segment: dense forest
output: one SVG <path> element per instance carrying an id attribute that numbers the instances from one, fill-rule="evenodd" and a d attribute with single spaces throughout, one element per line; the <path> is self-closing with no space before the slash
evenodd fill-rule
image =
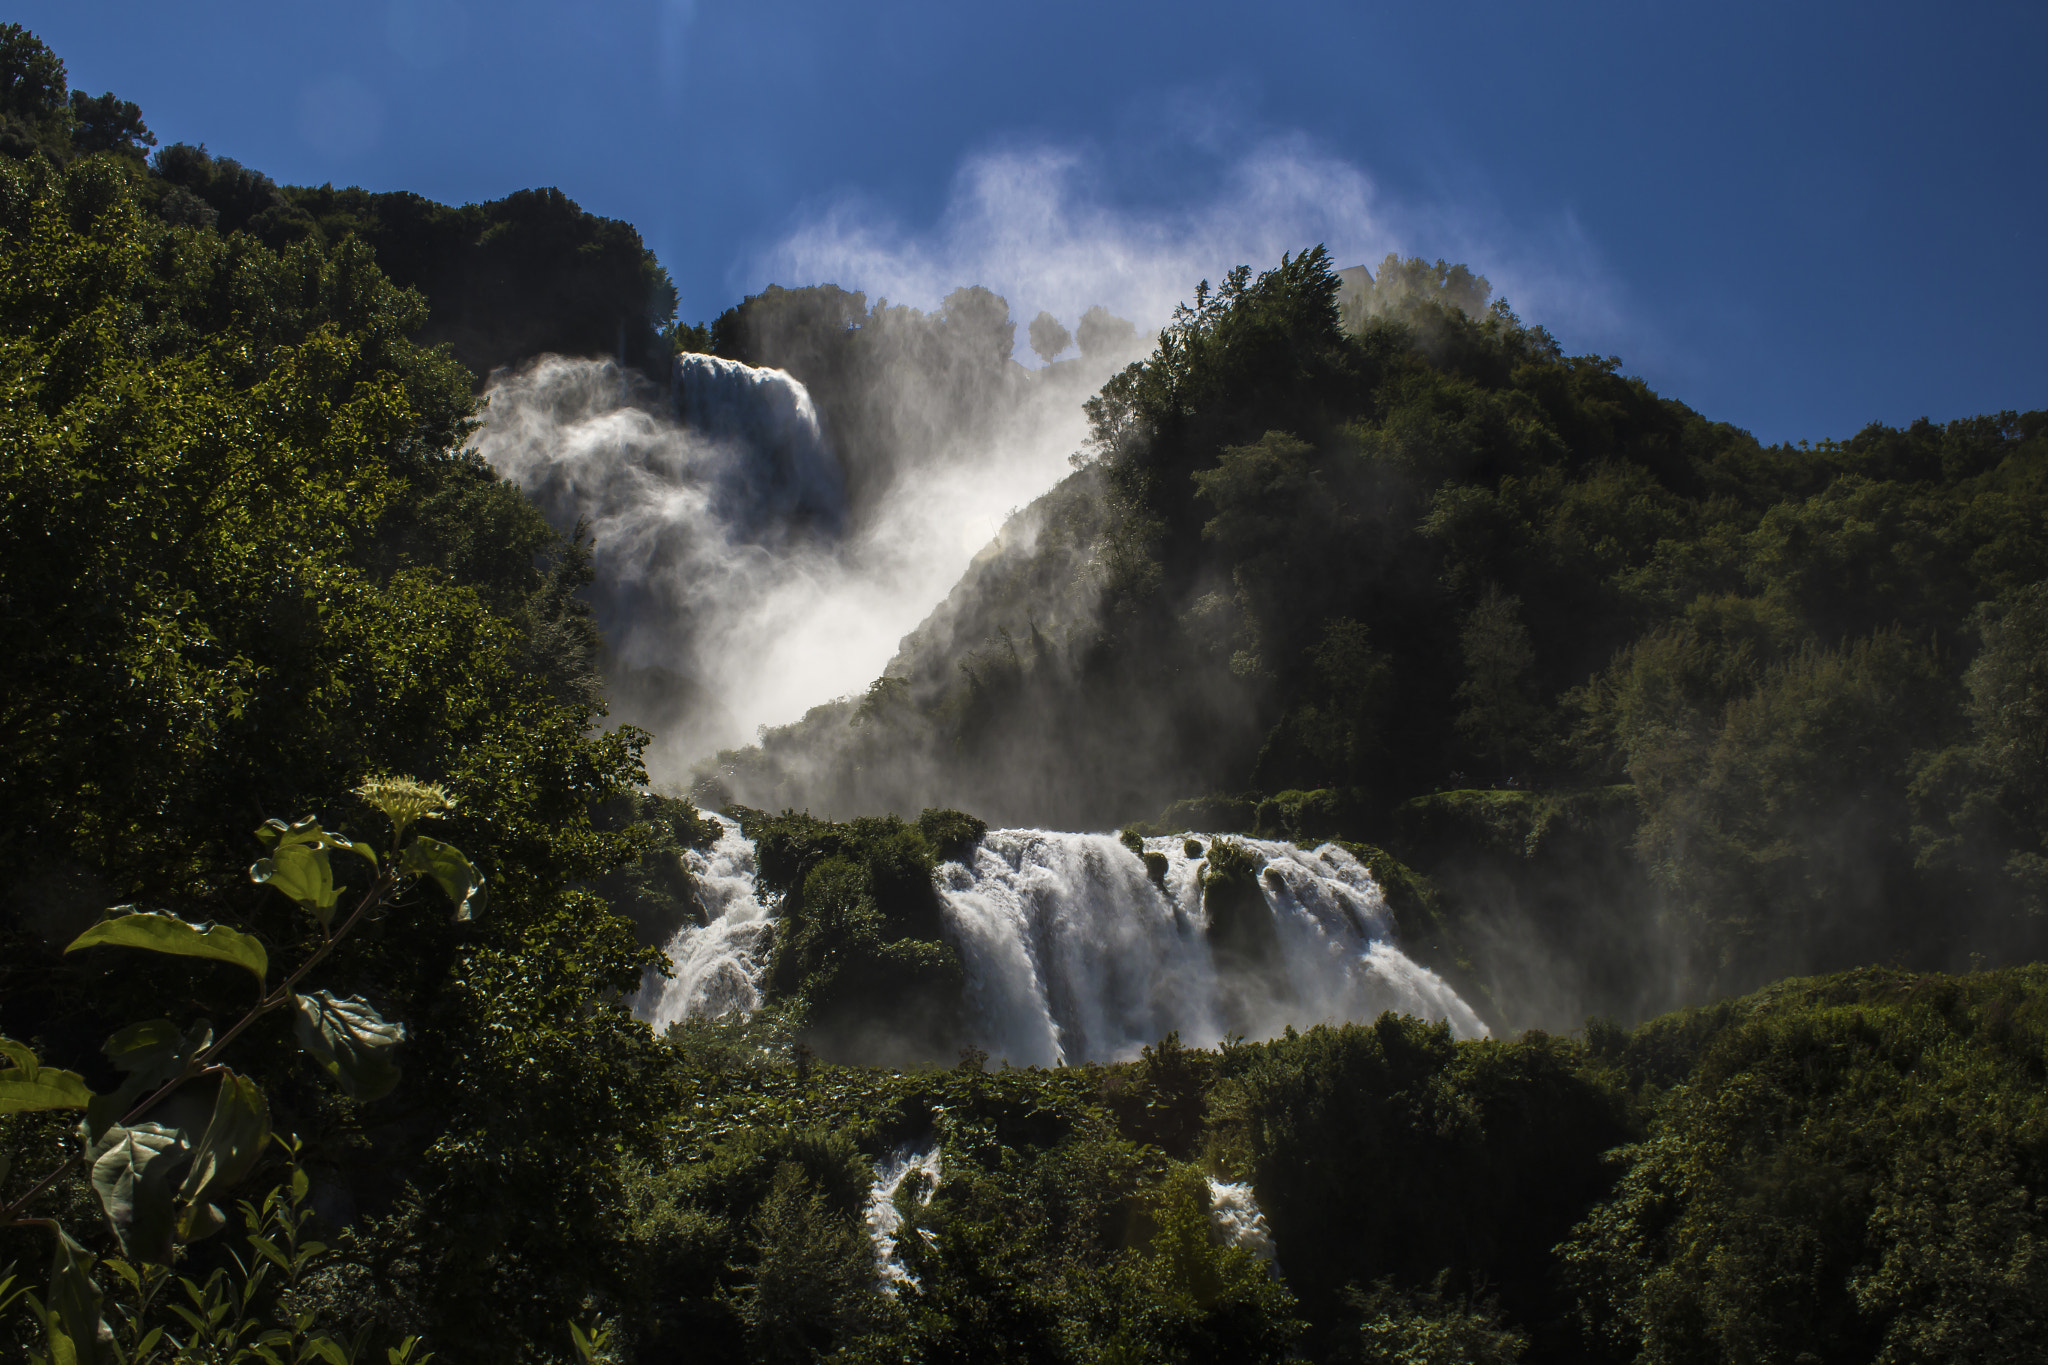
<path id="1" fill-rule="evenodd" d="M 552 527 L 469 447 L 488 371 L 550 349 L 648 364 L 688 346 L 799 371 L 844 440 L 887 442 L 895 416 L 857 406 L 890 312 L 836 291 L 773 290 L 691 329 L 638 235 L 544 190 L 460 210 L 401 195 L 286 187 L 197 147 L 159 149 L 133 103 L 71 91 L 55 54 L 0 25 L 0 634 L 12 670 L 0 710 L 0 1337 L 18 1358 L 56 1362 L 785 1361 L 2030 1361 L 2048 1317 L 2048 974 L 2036 965 L 2048 879 L 2048 415 L 2001 416 L 1775 449 L 1654 395 L 1612 360 L 1568 357 L 1463 269 L 1392 260 L 1346 316 L 1321 251 L 1207 289 L 1090 404 L 1096 439 L 1069 481 L 1019 517 L 871 690 L 720 760 L 692 794 L 742 822 L 780 913 L 764 1008 L 653 1033 L 626 1005 L 696 902 L 679 854 L 718 836 L 696 804 L 646 787 L 640 731 L 606 725 L 588 542 Z M 1472 987 L 1498 1027 L 1486 1040 L 1395 1015 L 1199 1049 L 1167 1036 L 1130 1062 L 1024 1070 L 949 1047 L 962 984 L 932 898 L 935 868 L 985 836 L 985 820 L 1342 838 L 1372 863 L 1413 942 Z M 827 1040 L 885 1009 L 924 1030 L 924 1064 L 885 1069 L 826 1059 Z M 894 1187 L 896 1275 L 881 1278 L 869 1226 L 877 1169 L 914 1150 L 937 1158 Z M 991 347 L 1011 324 L 971 289 L 944 312 Z M 1252 1232 L 1219 1235 L 1219 1188 L 1256 1194 Z M 1530 1004 L 1533 976 L 1584 961 L 1558 1001 Z M 1515 1020 L 1592 1004 L 1547 1033 Z"/>

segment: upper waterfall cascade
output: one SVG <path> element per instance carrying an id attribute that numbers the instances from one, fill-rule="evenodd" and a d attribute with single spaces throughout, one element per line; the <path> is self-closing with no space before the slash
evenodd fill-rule
<path id="1" fill-rule="evenodd" d="M 871 684 L 1011 516 L 1072 472 L 1068 456 L 1088 438 L 1079 371 L 1001 388 L 981 422 L 926 430 L 930 397 L 900 376 L 882 406 L 924 435 L 856 468 L 834 443 L 808 388 L 786 371 L 696 354 L 678 356 L 664 385 L 598 360 L 545 356 L 523 370 L 493 375 L 475 447 L 494 470 L 521 487 L 560 533 L 582 528 L 592 540 L 595 581 L 588 591 L 609 653 L 603 668 L 613 715 L 653 732 L 645 758 L 657 782 L 686 783 L 696 762 Z"/>
<path id="2" fill-rule="evenodd" d="M 815 640 L 832 640 L 815 621 L 861 581 L 839 558 L 848 524 L 842 474 L 806 388 L 785 372 L 694 354 L 677 358 L 670 395 L 604 362 L 550 357 L 492 382 L 476 449 L 498 473 L 520 486 L 559 531 L 585 531 L 593 543 L 592 604 L 612 657 L 606 666 L 615 713 L 656 732 L 661 740 L 649 757 L 672 776 L 703 752 L 744 739 L 757 724 L 800 713 L 809 704 Z M 650 696 L 620 689 L 635 670 L 653 671 Z M 870 676 L 887 656 L 879 645 L 848 676 Z"/>
<path id="3" fill-rule="evenodd" d="M 960 953 L 965 974 L 968 1041 L 998 1060 L 1038 1066 L 1125 1060 L 1174 1031 L 1189 1045 L 1212 1046 L 1230 1036 L 1267 1039 L 1287 1027 L 1371 1019 L 1388 1010 L 1447 1023 L 1458 1037 L 1485 1036 L 1486 1026 L 1450 985 L 1400 950 L 1383 894 L 1365 867 L 1335 843 L 1305 850 L 1288 843 L 1232 837 L 1260 864 L 1257 885 L 1271 924 L 1272 956 L 1254 971 L 1212 947 L 1201 881 L 1207 858 L 1189 851 L 1190 835 L 1145 840 L 1145 849 L 1167 857 L 1163 885 L 1150 880 L 1144 861 L 1110 835 L 1021 830 L 989 830 L 964 861 L 941 863 L 936 874 L 948 939 Z M 758 1005 L 773 915 L 754 889 L 752 848 L 729 818 L 719 817 L 723 835 L 707 854 L 689 854 L 704 921 L 684 928 L 667 948 L 674 976 L 648 981 L 636 1011 L 659 1029 L 686 1017 L 750 1011 Z M 1192 835 L 1192 842 L 1205 852 L 1212 839 Z"/>

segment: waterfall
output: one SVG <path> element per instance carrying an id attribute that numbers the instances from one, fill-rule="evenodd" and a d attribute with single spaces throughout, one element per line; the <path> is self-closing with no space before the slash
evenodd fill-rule
<path id="1" fill-rule="evenodd" d="M 1276 1250 L 1265 1216 L 1257 1203 L 1250 1183 L 1223 1182 L 1211 1177 L 1207 1180 L 1211 1203 L 1210 1217 L 1215 1239 L 1220 1245 L 1240 1248 L 1269 1263 L 1274 1260 Z"/>
<path id="2" fill-rule="evenodd" d="M 753 740 L 761 726 L 788 724 L 819 704 L 861 692 L 886 669 L 904 641 L 946 596 L 1013 513 L 1072 472 L 1067 457 L 1087 436 L 1077 372 L 1002 384 L 975 421 L 931 430 L 864 471 L 856 491 L 806 386 L 786 372 L 706 355 L 683 355 L 664 390 L 606 361 L 543 357 L 521 371 L 493 375 L 475 448 L 496 472 L 520 486 L 559 532 L 586 525 L 593 541 L 596 581 L 588 591 L 609 651 L 603 668 L 612 714 L 655 735 L 644 757 L 655 781 L 684 784 L 700 759 Z M 891 375 L 862 411 L 926 417 L 945 407 L 912 368 Z"/>
<path id="3" fill-rule="evenodd" d="M 498 473 L 518 485 L 558 530 L 586 527 L 594 545 L 591 601 L 609 651 L 605 672 L 614 716 L 656 733 L 648 758 L 654 771 L 673 779 L 704 753 L 750 738 L 758 724 L 788 719 L 820 700 L 814 653 L 839 641 L 814 623 L 846 576 L 837 559 L 846 515 L 840 471 L 807 390 L 788 374 L 703 355 L 678 358 L 672 406 L 649 385 L 605 362 L 548 357 L 492 382 L 476 449 Z M 888 657 L 880 643 L 846 665 L 845 691 L 874 676 Z"/>
<path id="4" fill-rule="evenodd" d="M 1461 1037 L 1484 1036 L 1486 1026 L 1447 983 L 1406 956 L 1396 944 L 1382 892 L 1362 865 L 1335 843 L 1307 851 L 1281 842 L 1234 838 L 1262 865 L 1257 885 L 1272 922 L 1271 959 L 1251 970 L 1212 948 L 1200 880 L 1210 839 L 1178 836 L 1145 840 L 1145 850 L 1167 858 L 1162 885 L 1149 880 L 1143 860 L 1109 836 L 1004 829 L 985 835 L 969 862 L 940 867 L 940 890 L 966 971 L 968 1007 L 978 1046 L 1019 1066 L 1123 1060 L 1175 1030 L 1188 1045 L 1213 1046 L 1227 1037 L 1270 1038 L 1287 1026 L 1370 1019 L 1387 1010 L 1445 1022 Z"/>
<path id="5" fill-rule="evenodd" d="M 903 1267 L 898 1251 L 903 1218 L 896 1199 L 907 1178 L 917 1176 L 913 1187 L 916 1205 L 929 1206 L 942 1175 L 941 1154 L 936 1136 L 921 1146 L 901 1146 L 878 1166 L 864 1217 L 876 1258 L 880 1291 L 893 1297 L 900 1286 L 916 1286 L 917 1280 Z"/>
<path id="6" fill-rule="evenodd" d="M 688 850 L 683 856 L 696 892 L 702 923 L 684 926 L 666 947 L 673 975 L 665 979 L 651 972 L 634 1002 L 634 1012 L 660 1033 L 686 1017 L 716 1017 L 735 1012 L 749 1014 L 761 1004 L 761 985 L 773 923 L 756 893 L 755 846 L 741 833 L 737 822 L 723 815 L 709 815 L 720 825 L 721 835 L 708 851 Z"/>
<path id="7" fill-rule="evenodd" d="M 1448 1023 L 1456 1037 L 1485 1037 L 1487 1027 L 1449 985 L 1400 950 L 1382 892 L 1365 867 L 1335 843 L 1305 850 L 1284 842 L 1234 838 L 1259 868 L 1256 883 L 1271 937 L 1263 959 L 1236 957 L 1216 938 L 1201 884 L 1209 836 L 1146 839 L 1145 851 L 1165 856 L 1164 874 L 1154 883 L 1143 860 L 1110 835 L 998 829 L 985 835 L 966 860 L 940 864 L 935 874 L 949 937 L 963 959 L 967 1042 L 1018 1066 L 1128 1060 L 1172 1031 L 1190 1046 L 1213 1046 L 1230 1036 L 1266 1039 L 1291 1026 L 1370 1020 L 1387 1010 Z M 686 927 L 667 948 L 674 976 L 649 981 L 635 1011 L 659 1030 L 686 1016 L 708 1017 L 757 1007 L 772 933 L 772 913 L 755 894 L 754 849 L 728 817 L 718 816 L 723 834 L 707 854 L 688 854 L 704 922 Z"/>
<path id="8" fill-rule="evenodd" d="M 722 505 L 716 509 L 729 534 L 752 539 L 769 530 L 774 520 L 814 519 L 836 533 L 845 513 L 841 468 L 824 440 L 816 408 L 806 387 L 782 370 L 757 368 L 711 355 L 685 354 L 675 359 L 675 412 L 690 431 L 742 457 L 724 461 L 720 468 Z"/>

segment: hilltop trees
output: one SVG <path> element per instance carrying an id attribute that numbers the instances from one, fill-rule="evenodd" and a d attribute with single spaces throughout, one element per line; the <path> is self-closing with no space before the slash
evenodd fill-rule
<path id="1" fill-rule="evenodd" d="M 1073 335 L 1051 314 L 1042 310 L 1030 325 L 1028 335 L 1032 350 L 1044 362 L 1051 363 L 1073 343 Z"/>
<path id="2" fill-rule="evenodd" d="M 95 98 L 69 88 L 64 63 L 22 25 L 0 25 L 0 153 L 20 158 L 39 152 L 61 163 L 73 156 L 107 152 L 139 159 L 157 140 L 144 124 L 139 106 L 107 92 Z"/>

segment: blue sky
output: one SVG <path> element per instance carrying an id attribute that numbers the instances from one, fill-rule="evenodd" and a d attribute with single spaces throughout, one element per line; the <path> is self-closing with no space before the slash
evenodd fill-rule
<path id="1" fill-rule="evenodd" d="M 287 182 L 357 184 L 462 202 L 552 183 L 593 211 L 635 223 L 678 283 L 685 319 L 706 318 L 764 284 L 832 281 L 927 307 L 955 284 L 986 283 L 1008 296 L 1020 324 L 1043 306 L 1068 319 L 1097 300 L 1148 323 L 1202 277 L 1322 240 L 1347 264 L 1389 251 L 1464 259 L 1572 350 L 1617 355 L 1662 392 L 1772 440 L 1846 436 L 1865 423 L 2048 406 L 2048 155 L 2048 7 L 2039 4 L 1471 3 L 1404 4 L 748 3 L 417 0 L 337 5 L 40 0 L 6 7 L 66 59 L 74 86 L 136 100 L 162 141 L 199 141 Z"/>

